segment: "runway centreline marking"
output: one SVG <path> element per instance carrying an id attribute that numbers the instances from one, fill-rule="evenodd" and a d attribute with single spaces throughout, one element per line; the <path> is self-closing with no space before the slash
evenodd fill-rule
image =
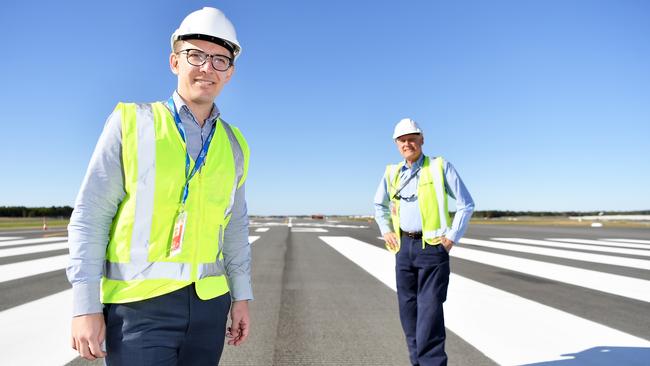
<path id="1" fill-rule="evenodd" d="M 38 245 L 6 249 L 0 248 L 0 257 L 5 257 L 19 255 L 34 253 L 44 252 L 56 250 L 65 249 L 69 247 L 67 242 L 62 243 L 58 243 Z"/>
<path id="2" fill-rule="evenodd" d="M 262 227 L 264 228 L 259 228 L 254 231 L 256 232 L 265 232 L 269 231 L 270 228 L 266 227 Z"/>
<path id="3" fill-rule="evenodd" d="M 56 238 L 36 238 L 28 239 L 12 240 L 0 242 L 0 247 L 27 244 L 35 244 L 50 243 L 67 241 L 68 237 L 58 237 Z"/>
<path id="4" fill-rule="evenodd" d="M 290 232 L 299 233 L 324 233 L 328 232 L 328 230 L 321 228 L 300 227 L 292 227 Z"/>
<path id="5" fill-rule="evenodd" d="M 499 242 L 467 238 L 462 238 L 460 241 L 461 244 L 470 244 L 511 251 L 536 254 L 560 258 L 572 259 L 577 260 L 605 264 L 621 266 L 646 270 L 650 270 L 650 260 L 629 258 L 606 255 L 581 252 L 567 250 L 546 248 L 515 244 L 503 243 Z"/>
<path id="6" fill-rule="evenodd" d="M 480 283 L 452 273 L 445 310 L 445 321 L 448 328 L 497 363 L 503 365 L 519 365 L 540 362 L 548 362 L 574 358 L 566 355 L 605 345 L 615 347 L 650 347 L 648 341 L 562 311 Z M 387 251 L 350 237 L 319 236 L 320 239 L 394 290 L 394 255 Z M 646 365 L 641 352 L 637 352 L 625 361 L 630 365 Z M 462 248 L 453 248 L 452 253 Z"/>
<path id="7" fill-rule="evenodd" d="M 622 242 L 631 243 L 646 244 L 650 244 L 650 240 L 632 239 L 619 239 L 613 238 L 615 239 L 599 239 L 602 240 L 607 241 Z M 649 248 L 650 248 L 650 246 L 645 246 Z"/>
<path id="8" fill-rule="evenodd" d="M 341 228 L 368 228 L 368 226 L 358 225 L 335 224 L 324 223 L 295 223 L 292 225 L 297 226 L 301 226 L 320 227 Z"/>
<path id="9" fill-rule="evenodd" d="M 561 282 L 638 300 L 650 302 L 650 281 L 601 272 L 534 260 L 520 258 L 457 246 L 452 250 L 451 256 L 479 263 Z"/>
<path id="10" fill-rule="evenodd" d="M 526 244 L 537 245 L 557 248 L 568 249 L 588 250 L 608 253 L 625 254 L 650 257 L 650 251 L 646 250 L 642 250 L 625 248 L 615 248 L 595 245 L 587 244 L 568 243 L 533 239 L 517 238 L 491 238 L 494 240 L 504 242 L 508 242 Z"/>
<path id="11" fill-rule="evenodd" d="M 636 243 L 627 243 L 613 242 L 597 240 L 584 239 L 564 238 L 546 238 L 546 240 L 560 242 L 564 242 L 586 244 L 590 244 L 603 246 L 631 248 L 650 249 L 650 246 Z"/>
<path id="12" fill-rule="evenodd" d="M 8 281 L 62 269 L 66 267 L 68 263 L 69 255 L 65 254 L 66 255 L 61 255 L 33 260 L 1 265 L 0 266 L 0 282 Z"/>
<path id="13" fill-rule="evenodd" d="M 72 290 L 64 290 L 64 291 L 0 312 L 0 344 L 5 345 L 0 356 L 3 365 L 64 365 L 79 355 L 70 347 L 70 333 Z"/>
<path id="14" fill-rule="evenodd" d="M 62 237 L 66 235 L 68 233 L 66 232 L 59 232 L 61 233 L 44 234 L 43 237 Z"/>

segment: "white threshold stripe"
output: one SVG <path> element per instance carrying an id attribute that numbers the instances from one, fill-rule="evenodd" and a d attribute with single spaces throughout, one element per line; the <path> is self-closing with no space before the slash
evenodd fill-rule
<path id="1" fill-rule="evenodd" d="M 631 243 L 646 244 L 650 244 L 650 240 L 634 239 L 620 239 L 613 238 L 615 239 L 601 239 L 599 240 L 610 241 L 618 242 Z M 650 249 L 650 246 L 646 246 L 646 247 Z"/>
<path id="2" fill-rule="evenodd" d="M 13 240 L 0 242 L 0 247 L 10 246 L 14 245 L 35 244 L 49 243 L 67 241 L 69 237 L 52 237 L 48 238 L 37 238 L 27 239 Z"/>
<path id="3" fill-rule="evenodd" d="M 344 237 L 332 236 L 319 236 L 319 238 L 343 255 L 358 265 L 367 272 L 381 281 L 394 291 L 396 291 L 395 272 L 395 256 L 386 250 L 353 238 L 345 236 Z"/>
<path id="4" fill-rule="evenodd" d="M 603 246 L 616 247 L 633 248 L 646 249 L 650 249 L 648 245 L 639 244 L 631 243 L 626 243 L 612 242 L 596 240 L 585 239 L 565 238 L 546 238 L 545 240 L 560 242 L 576 243 L 585 244 L 590 244 Z"/>
<path id="5" fill-rule="evenodd" d="M 483 264 L 552 280 L 638 300 L 650 303 L 650 281 L 584 269 L 568 266 L 498 254 L 457 246 L 452 249 L 451 256 Z"/>
<path id="6" fill-rule="evenodd" d="M 33 260 L 1 265 L 0 266 L 0 282 L 3 282 L 17 279 L 36 275 L 66 268 L 70 256 L 66 254 L 62 255 Z"/>
<path id="7" fill-rule="evenodd" d="M 650 260 L 629 258 L 598 254 L 589 253 L 558 249 L 543 248 L 525 245 L 502 243 L 494 241 L 481 240 L 468 238 L 462 238 L 460 241 L 461 244 L 469 244 L 524 253 L 528 253 L 583 261 L 612 265 L 622 266 L 630 268 L 636 268 L 646 270 L 650 270 Z"/>
<path id="8" fill-rule="evenodd" d="M 0 282 L 8 281 L 40 274 L 66 268 L 68 264 L 69 258 L 68 253 L 63 255 L 55 256 L 44 258 L 1 265 L 0 266 Z M 261 237 L 258 236 L 248 236 L 249 243 L 252 243 Z"/>
<path id="9" fill-rule="evenodd" d="M 75 359 L 78 355 L 70 346 L 70 333 L 72 298 L 72 290 L 67 290 L 0 312 L 0 344 L 6 345 L 3 349 L 0 357 L 3 365 L 63 365 Z"/>
<path id="10" fill-rule="evenodd" d="M 263 228 L 259 228 L 254 231 L 256 232 L 266 232 L 271 228 L 265 227 L 261 227 Z"/>
<path id="11" fill-rule="evenodd" d="M 480 283 L 452 273 L 445 307 L 445 326 L 500 365 L 517 365 L 573 359 L 569 355 L 604 345 L 611 347 L 650 347 L 650 342 L 606 326 Z M 387 251 L 350 237 L 319 236 L 319 238 L 392 289 L 395 289 L 394 269 L 395 257 Z M 637 352 L 634 359 L 625 359 L 626 365 L 635 366 L 647 365 L 647 360 L 641 359 L 643 352 Z M 463 248 L 453 248 L 452 253 L 456 251 Z"/>
<path id="12" fill-rule="evenodd" d="M 625 254 L 650 257 L 650 250 L 643 250 L 624 248 L 616 248 L 587 244 L 566 243 L 542 240 L 519 238 L 490 238 L 497 241 L 527 244 L 544 246 L 556 248 L 586 250 L 619 254 Z"/>
<path id="13" fill-rule="evenodd" d="M 0 241 L 11 240 L 21 239 L 23 237 L 0 237 Z"/>
<path id="14" fill-rule="evenodd" d="M 36 253 L 64 249 L 68 248 L 68 242 L 61 242 L 63 243 L 58 243 L 38 245 L 6 249 L 0 248 L 0 257 L 5 257 L 26 254 Z"/>

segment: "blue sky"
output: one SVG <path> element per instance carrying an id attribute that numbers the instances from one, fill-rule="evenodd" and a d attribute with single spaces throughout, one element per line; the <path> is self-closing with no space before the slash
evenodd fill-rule
<path id="1" fill-rule="evenodd" d="M 404 116 L 417 120 L 425 131 L 424 153 L 444 156 L 456 166 L 480 209 L 541 210 L 634 210 L 650 208 L 650 2 L 640 0 L 450 1 L 118 1 L 104 2 L 78 1 L 4 3 L 0 18 L 4 38 L 0 49 L 3 110 L 2 116 L 0 205 L 72 205 L 103 124 L 117 102 L 166 100 L 177 84 L 168 66 L 169 37 L 186 14 L 207 5 L 221 8 L 235 25 L 243 49 L 235 75 L 217 100 L 225 119 L 242 129 L 251 147 L 251 167 L 246 190 L 250 214 L 371 214 L 373 195 L 386 164 L 401 159 L 391 139 L 393 125 Z"/>

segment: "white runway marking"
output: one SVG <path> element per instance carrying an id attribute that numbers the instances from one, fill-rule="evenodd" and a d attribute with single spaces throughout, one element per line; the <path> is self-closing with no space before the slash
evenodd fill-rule
<path id="1" fill-rule="evenodd" d="M 462 238 L 460 241 L 461 244 L 470 244 L 518 252 L 528 253 L 584 261 L 635 268 L 647 270 L 650 270 L 650 260 L 636 259 L 596 254 L 557 249 L 543 248 L 524 245 L 503 243 L 491 241 L 466 238 Z"/>
<path id="2" fill-rule="evenodd" d="M 632 243 L 627 243 L 613 242 L 597 240 L 582 239 L 564 238 L 547 238 L 546 240 L 561 242 L 577 243 L 586 244 L 590 244 L 603 246 L 618 247 L 636 248 L 643 249 L 650 249 L 650 247 L 647 245 Z"/>
<path id="3" fill-rule="evenodd" d="M 69 257 L 68 254 L 28 261 L 0 265 L 0 282 L 3 282 L 48 272 L 63 269 L 67 266 Z"/>
<path id="4" fill-rule="evenodd" d="M 395 276 L 395 256 L 386 250 L 350 237 L 324 236 L 319 236 L 319 238 L 350 260 L 375 277 L 394 291 L 396 291 Z"/>
<path id="5" fill-rule="evenodd" d="M 445 322 L 447 327 L 473 346 L 501 365 L 522 365 L 539 362 L 545 362 L 574 359 L 563 355 L 575 353 L 605 345 L 609 347 L 650 347 L 650 342 L 609 327 L 480 283 L 452 273 L 448 293 L 448 300 L 445 305 Z M 626 365 L 645 365 L 647 361 L 637 351 L 635 359 L 624 360 Z"/>
<path id="6" fill-rule="evenodd" d="M 50 238 L 36 238 L 28 239 L 12 240 L 0 242 L 0 247 L 16 245 L 37 244 L 48 243 L 68 241 L 68 237 L 52 237 Z"/>
<path id="7" fill-rule="evenodd" d="M 294 226 L 303 226 L 320 227 L 341 228 L 368 228 L 368 226 L 358 225 L 335 224 L 321 223 L 295 223 Z"/>
<path id="8" fill-rule="evenodd" d="M 43 252 L 64 249 L 68 248 L 68 242 L 62 242 L 64 243 L 59 243 L 38 245 L 22 247 L 4 249 L 0 247 L 0 257 L 4 257 Z"/>
<path id="9" fill-rule="evenodd" d="M 71 289 L 19 306 L 0 312 L 0 342 L 3 346 L 0 358 L 2 365 L 64 365 L 79 355 L 70 347 L 71 301 L 72 296 Z"/>
<path id="10" fill-rule="evenodd" d="M 305 227 L 307 228 L 297 227 L 293 227 L 291 230 L 291 232 L 298 233 L 324 233 L 328 232 L 328 230 L 321 228 L 313 228 Z"/>
<path id="11" fill-rule="evenodd" d="M 548 362 L 572 358 L 562 355 L 574 353 L 605 345 L 609 347 L 650 347 L 650 342 L 628 334 L 544 305 L 454 274 L 452 273 L 448 293 L 448 300 L 445 305 L 445 319 L 447 327 L 500 365 L 520 365 L 538 362 Z M 395 290 L 394 273 L 394 256 L 387 251 L 349 237 L 320 236 L 321 239 L 392 289 Z M 640 358 L 642 353 L 638 352 L 635 359 L 625 359 L 626 365 L 645 365 L 647 360 Z M 462 249 L 457 247 L 451 253 Z"/>
<path id="12" fill-rule="evenodd" d="M 587 244 L 565 243 L 552 241 L 518 238 L 492 238 L 493 240 L 517 243 L 537 245 L 559 248 L 585 250 L 619 254 L 625 254 L 650 257 L 650 250 L 644 250 L 624 248 L 616 248 Z"/>
<path id="13" fill-rule="evenodd" d="M 0 237 L 0 241 L 13 240 L 20 239 L 23 237 Z"/>
<path id="14" fill-rule="evenodd" d="M 249 222 L 249 227 L 269 226 L 288 226 L 288 224 L 287 223 L 271 222 L 257 223 L 259 222 Z"/>
<path id="15" fill-rule="evenodd" d="M 259 228 L 254 231 L 256 232 L 265 232 L 269 231 L 270 228 L 266 227 L 262 227 L 264 228 Z"/>
<path id="16" fill-rule="evenodd" d="M 62 255 L 8 264 L 0 265 L 0 282 L 8 281 L 66 268 L 69 258 L 67 254 Z M 17 255 L 16 252 L 21 251 L 26 251 L 34 247 L 20 247 L 0 250 L 0 256 Z M 67 242 L 60 245 L 53 244 L 38 246 L 43 248 L 38 252 L 64 248 L 67 248 Z M 261 237 L 258 236 L 249 236 L 249 243 L 252 243 Z"/>
<path id="17" fill-rule="evenodd" d="M 650 240 L 632 239 L 602 239 L 600 240 L 609 241 L 620 242 L 629 243 L 648 244 L 650 244 Z M 650 248 L 650 246 L 645 246 L 648 248 Z"/>
<path id="18" fill-rule="evenodd" d="M 650 281 L 584 269 L 527 259 L 492 253 L 458 246 L 451 251 L 451 256 L 505 269 L 591 289 L 643 301 L 650 302 Z"/>

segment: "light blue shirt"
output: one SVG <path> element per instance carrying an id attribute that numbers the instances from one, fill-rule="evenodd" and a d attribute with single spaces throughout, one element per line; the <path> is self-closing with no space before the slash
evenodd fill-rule
<path id="1" fill-rule="evenodd" d="M 68 228 L 70 259 L 67 269 L 67 276 L 73 288 L 73 316 L 102 312 L 102 305 L 100 301 L 100 282 L 103 274 L 110 229 L 118 208 L 125 196 L 124 177 L 121 155 L 121 113 L 113 113 L 109 117 L 97 144 L 78 194 Z M 250 276 L 251 262 L 251 251 L 248 239 L 248 219 L 244 184 L 236 192 L 230 221 L 224 232 L 223 253 L 227 276 L 233 300 L 248 300 L 253 298 Z M 214 105 L 210 115 L 203 126 L 199 125 L 195 117 L 179 95 L 174 91 L 173 98 L 185 130 L 188 152 L 195 161 L 207 136 L 219 116 L 219 109 Z"/>
<path id="2" fill-rule="evenodd" d="M 399 172 L 398 188 L 402 186 L 411 176 L 415 175 L 404 187 L 399 194 L 402 198 L 400 199 L 399 216 L 401 229 L 410 232 L 422 232 L 422 223 L 418 204 L 417 189 L 421 168 L 424 161 L 424 154 L 417 160 L 410 168 L 405 162 Z M 456 244 L 465 232 L 474 209 L 474 201 L 452 164 L 445 160 L 444 167 L 445 188 L 448 194 L 456 200 L 456 212 L 450 229 L 444 236 Z M 383 235 L 394 231 L 390 211 L 390 200 L 385 179 L 382 177 L 376 192 L 374 200 L 375 212 L 375 219 Z"/>

